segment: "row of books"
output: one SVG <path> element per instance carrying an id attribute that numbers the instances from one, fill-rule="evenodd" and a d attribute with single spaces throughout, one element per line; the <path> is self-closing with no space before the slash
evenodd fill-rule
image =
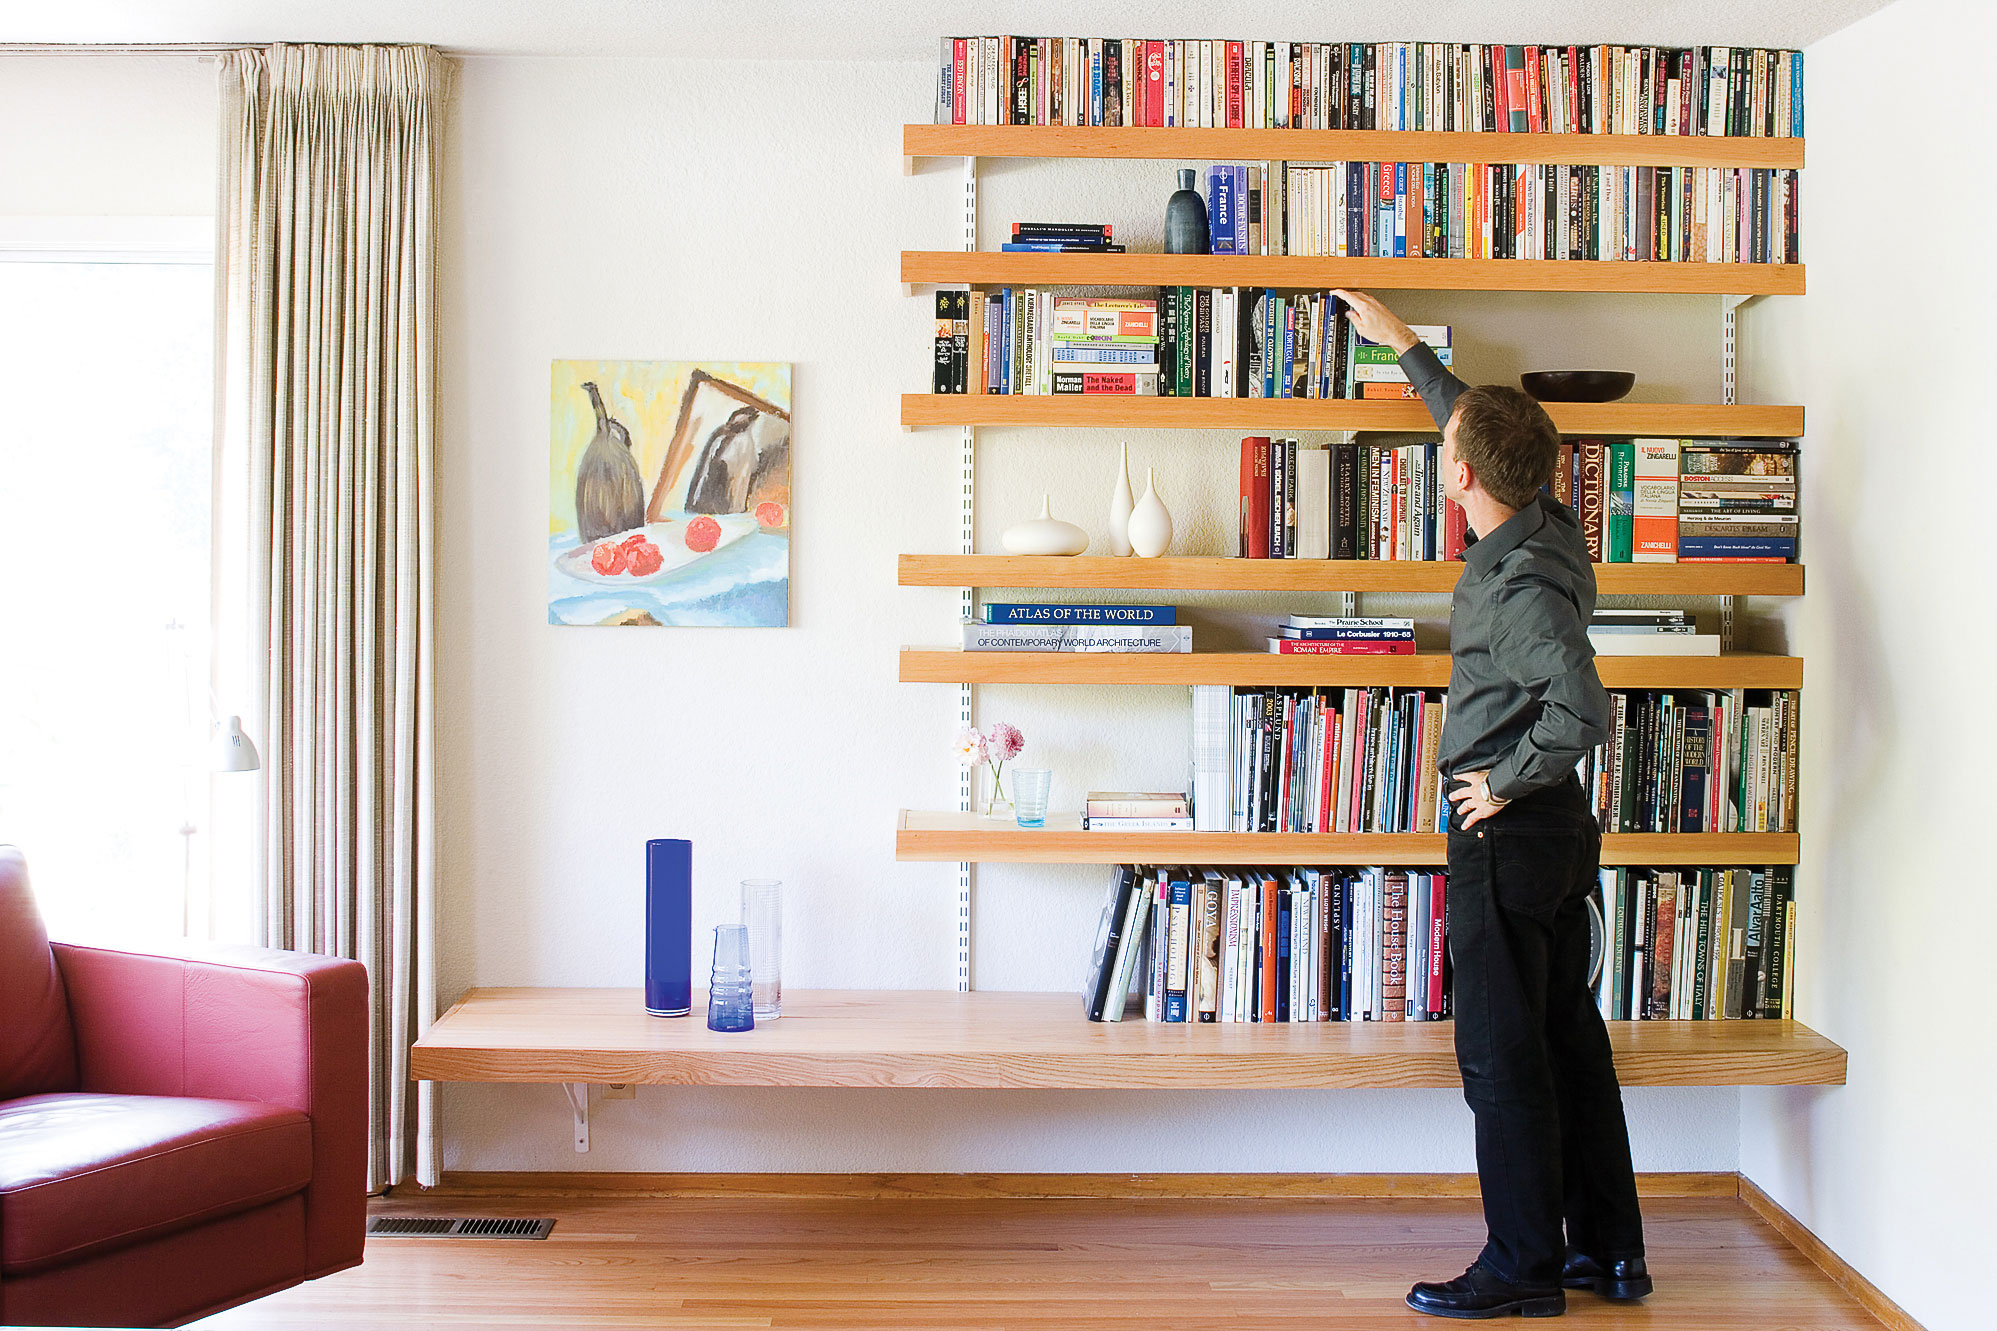
<path id="1" fill-rule="evenodd" d="M 1254 436 L 1241 440 L 1238 556 L 1249 558 L 1318 558 L 1385 560 L 1452 560 L 1463 554 L 1466 536 L 1465 511 L 1443 497 L 1438 444 L 1331 446 L 1289 438 Z"/>
<path id="2" fill-rule="evenodd" d="M 1213 127 L 1797 137 L 1803 136 L 1803 58 L 1799 51 L 1718 47 L 1667 48 L 1608 44 L 1552 46 L 1415 42 L 1337 43 L 1215 39 L 1144 39 L 983 36 L 941 38 L 934 121 L 947 124 Z"/>
<path id="3" fill-rule="evenodd" d="M 1796 830 L 1800 693 L 1788 690 L 1734 689 L 1728 690 L 1617 691 L 1610 694 L 1613 711 L 1608 737 L 1580 762 L 1579 776 L 1591 796 L 1599 824 L 1609 832 L 1792 832 Z"/>
<path id="4" fill-rule="evenodd" d="M 1784 865 L 1762 868 L 1602 869 L 1600 891 L 1607 943 L 1597 984 L 1598 1001 L 1604 1019 L 1776 1019 L 1793 1015 L 1795 901 L 1792 869 Z"/>
<path id="5" fill-rule="evenodd" d="M 1401 687 L 1269 688 L 1195 684 L 1192 689 L 1191 830 L 1242 833 L 1429 833 L 1447 829 L 1449 806 L 1436 768 L 1448 697 L 1440 690 Z M 1612 691 L 1609 736 L 1576 766 L 1601 828 L 1614 832 L 1790 832 L 1795 830 L 1799 696 L 1791 690 Z"/>
<path id="6" fill-rule="evenodd" d="M 1089 1021 L 1118 1021 L 1137 1016 L 1168 1023 L 1290 1023 L 1370 1020 L 1387 1022 L 1440 1020 L 1451 1013 L 1444 872 L 1382 868 L 1212 868 L 1123 865 L 1112 872 L 1083 993 Z"/>
<path id="7" fill-rule="evenodd" d="M 1580 439 L 1564 442 L 1547 492 L 1576 513 L 1593 561 L 1610 563 L 1701 563 L 1794 562 L 1799 553 L 1798 450 L 1793 440 Z M 1250 436 L 1240 440 L 1238 557 L 1453 561 L 1465 549 L 1465 514 L 1442 495 L 1438 444 L 1325 444 L 1280 437 Z"/>
<path id="8" fill-rule="evenodd" d="M 1436 766 L 1447 701 L 1445 691 L 1405 687 L 1269 688 L 1195 684 L 1193 693 L 1193 830 L 1224 832 L 1334 833 L 1432 833 L 1447 827 L 1448 807 Z"/>
<path id="9" fill-rule="evenodd" d="M 1800 172 L 1791 169 L 1430 162 L 1343 161 L 1239 166 L 1210 171 L 1210 246 L 1216 254 L 1743 263 L 1800 263 Z"/>
<path id="10" fill-rule="evenodd" d="M 1328 292 L 1282 292 L 1252 288 L 1159 288 L 1155 300 L 1059 296 L 1044 288 L 1003 288 L 977 292 L 946 290 L 937 292 L 934 392 L 1021 395 L 1100 393 L 1194 397 L 1406 397 L 1405 381 L 1390 350 L 1362 339 L 1350 326 L 1348 310 Z M 1074 322 L 1085 309 L 1094 323 Z"/>

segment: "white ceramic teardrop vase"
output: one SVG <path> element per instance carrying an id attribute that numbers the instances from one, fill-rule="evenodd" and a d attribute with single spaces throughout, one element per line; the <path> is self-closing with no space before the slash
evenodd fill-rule
<path id="1" fill-rule="evenodd" d="M 1116 556 L 1128 556 L 1133 553 L 1128 536 L 1128 524 L 1134 508 L 1133 494 L 1128 477 L 1127 448 L 1126 444 L 1121 446 L 1115 486 L 1111 499 L 1108 518 L 1111 553 Z"/>
<path id="2" fill-rule="evenodd" d="M 1042 512 L 1039 518 L 1016 524 L 1005 530 L 1001 537 L 1001 543 L 1008 553 L 1018 555 L 1078 555 L 1087 549 L 1088 540 L 1086 532 L 1077 525 L 1051 518 L 1051 500 L 1044 495 Z"/>
<path id="3" fill-rule="evenodd" d="M 1163 555 L 1169 547 L 1173 531 L 1170 514 L 1156 493 L 1151 469 L 1147 469 L 1146 490 L 1134 507 L 1127 528 L 1130 547 L 1137 556 L 1150 558 Z"/>

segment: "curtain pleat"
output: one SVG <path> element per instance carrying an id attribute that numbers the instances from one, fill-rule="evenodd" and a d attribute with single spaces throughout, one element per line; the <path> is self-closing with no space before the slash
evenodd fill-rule
<path id="1" fill-rule="evenodd" d="M 246 645 L 248 689 L 265 735 L 262 931 L 266 945 L 354 957 L 368 966 L 372 988 L 369 1073 L 372 1128 L 370 1188 L 391 1186 L 410 1174 L 434 1184 L 438 1169 L 432 1088 L 409 1082 L 408 1047 L 435 1016 L 433 682 L 436 190 L 449 67 L 426 47 L 280 45 L 233 52 L 223 61 L 218 257 L 218 508 L 219 512 L 218 588 L 239 589 L 240 632 L 217 637 Z M 220 570 L 223 559 L 241 562 L 240 575 Z"/>

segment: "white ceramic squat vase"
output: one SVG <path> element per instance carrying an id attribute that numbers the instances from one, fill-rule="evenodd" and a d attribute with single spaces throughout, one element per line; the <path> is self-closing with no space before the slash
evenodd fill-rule
<path id="1" fill-rule="evenodd" d="M 1121 445 L 1115 485 L 1111 498 L 1108 520 L 1111 554 L 1117 556 L 1129 556 L 1133 551 L 1127 531 L 1134 506 L 1133 494 L 1128 475 L 1128 443 Z"/>
<path id="2" fill-rule="evenodd" d="M 1152 469 L 1147 468 L 1146 491 L 1133 508 L 1127 528 L 1130 547 L 1137 556 L 1150 558 L 1163 555 L 1170 545 L 1173 530 L 1169 512 L 1156 493 Z"/>
<path id="3" fill-rule="evenodd" d="M 1078 526 L 1051 517 L 1051 499 L 1043 494 L 1043 508 L 1038 518 L 1013 525 L 1002 532 L 1001 543 L 1008 553 L 1016 555 L 1078 555 L 1087 549 L 1088 535 Z"/>

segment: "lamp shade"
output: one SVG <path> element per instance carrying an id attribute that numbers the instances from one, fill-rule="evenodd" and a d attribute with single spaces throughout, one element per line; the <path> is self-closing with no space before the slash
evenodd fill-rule
<path id="1" fill-rule="evenodd" d="M 218 727 L 212 747 L 211 764 L 213 770 L 219 772 L 238 772 L 259 770 L 261 763 L 255 744 L 243 733 L 240 716 L 231 715 L 224 724 Z"/>

